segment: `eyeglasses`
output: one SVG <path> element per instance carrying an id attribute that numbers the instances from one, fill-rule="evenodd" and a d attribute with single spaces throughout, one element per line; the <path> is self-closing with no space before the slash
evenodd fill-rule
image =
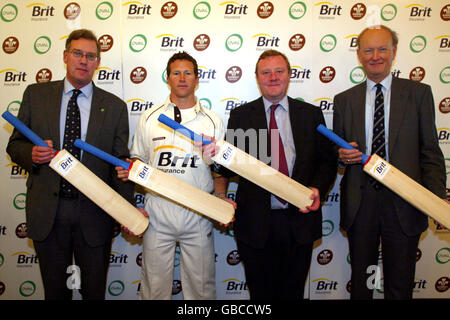
<path id="1" fill-rule="evenodd" d="M 98 56 L 96 54 L 92 53 L 85 53 L 79 50 L 73 50 L 69 52 L 73 55 L 73 57 L 80 60 L 81 59 L 82 59 L 84 55 L 89 62 L 93 62 L 97 60 L 98 58 Z"/>

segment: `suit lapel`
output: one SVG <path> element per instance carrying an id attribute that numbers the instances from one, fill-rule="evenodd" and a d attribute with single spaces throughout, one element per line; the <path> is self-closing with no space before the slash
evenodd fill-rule
<path id="1" fill-rule="evenodd" d="M 89 119 L 86 137 L 86 142 L 95 145 L 95 142 L 98 135 L 99 129 L 102 127 L 105 115 L 107 111 L 107 106 L 103 104 L 103 97 L 99 91 L 99 90 L 94 84 L 93 91 L 93 95 L 92 99 Z"/>
<path id="2" fill-rule="evenodd" d="M 401 86 L 400 82 L 397 78 L 393 77 L 392 81 L 391 90 L 390 112 L 389 129 L 389 149 L 388 154 L 391 159 L 392 150 L 394 150 L 402 120 L 405 114 L 406 104 L 404 102 L 406 93 L 405 88 Z"/>
<path id="3" fill-rule="evenodd" d="M 366 81 L 355 88 L 356 92 L 355 93 L 353 101 L 352 99 L 351 109 L 349 113 L 353 115 L 353 123 L 352 123 L 356 136 L 348 138 L 351 140 L 356 140 L 359 146 L 359 151 L 365 152 L 366 148 L 365 122 L 366 95 L 366 91 L 367 85 Z"/>
<path id="4" fill-rule="evenodd" d="M 48 122 L 49 133 L 54 145 L 55 150 L 60 148 L 60 121 L 61 105 L 61 101 L 63 93 L 64 83 L 63 81 L 56 81 L 49 89 L 48 96 L 44 98 L 49 100 L 47 106 L 48 106 L 46 118 Z"/>

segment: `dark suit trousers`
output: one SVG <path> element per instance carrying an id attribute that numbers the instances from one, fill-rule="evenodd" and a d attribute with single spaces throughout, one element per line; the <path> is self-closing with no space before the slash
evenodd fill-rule
<path id="1" fill-rule="evenodd" d="M 79 200 L 75 199 L 60 199 L 59 201 L 57 213 L 52 231 L 44 241 L 34 241 L 34 244 L 39 262 L 41 274 L 43 281 L 46 300 L 68 300 L 72 299 L 72 289 L 76 289 L 77 281 L 71 282 L 70 279 L 76 279 L 72 268 L 68 270 L 69 266 L 75 265 L 79 267 L 81 283 L 80 293 L 84 299 L 104 299 L 105 295 L 107 272 L 111 248 L 111 240 L 99 247 L 90 247 L 85 241 L 80 227 L 79 218 Z M 75 263 L 72 262 L 74 257 Z"/>
<path id="2" fill-rule="evenodd" d="M 270 217 L 270 228 L 269 237 L 264 248 L 254 248 L 242 242 L 237 239 L 237 247 L 244 266 L 245 274 L 251 300 L 296 300 L 303 299 L 306 278 L 310 267 L 312 252 L 312 244 L 302 245 L 298 244 L 294 238 L 292 229 L 288 217 L 289 213 L 285 210 L 272 210 Z"/>
<path id="3" fill-rule="evenodd" d="M 352 226 L 348 232 L 352 272 L 351 279 L 351 299 L 361 299 L 368 300 L 373 298 L 375 271 L 367 268 L 378 265 L 380 238 L 382 247 L 383 271 L 383 284 L 381 288 L 384 292 L 385 299 L 412 299 L 417 251 L 420 234 L 416 236 L 408 236 L 403 233 L 393 203 L 394 194 L 382 185 L 378 191 L 367 181 L 360 206 Z"/>

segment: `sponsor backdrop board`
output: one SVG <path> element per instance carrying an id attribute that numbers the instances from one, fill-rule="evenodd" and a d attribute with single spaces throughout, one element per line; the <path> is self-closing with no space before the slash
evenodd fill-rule
<path id="1" fill-rule="evenodd" d="M 102 47 L 102 60 L 94 80 L 97 85 L 121 97 L 128 105 L 131 135 L 135 130 L 138 118 L 142 112 L 163 102 L 169 93 L 165 78 L 165 69 L 168 58 L 177 51 L 184 50 L 193 55 L 199 63 L 200 84 L 196 94 L 202 105 L 215 111 L 226 123 L 231 110 L 260 96 L 253 74 L 257 57 L 266 49 L 280 50 L 288 56 L 293 71 L 289 91 L 290 96 L 312 103 L 323 111 L 328 127 L 331 127 L 334 95 L 365 80 L 365 74 L 357 60 L 355 40 L 359 32 L 368 25 L 383 23 L 397 31 L 400 39 L 398 53 L 392 69 L 393 75 L 429 84 L 433 87 L 438 135 L 446 160 L 446 171 L 450 173 L 450 98 L 449 93 L 450 71 L 450 37 L 449 33 L 450 4 L 447 0 L 423 1 L 305 1 L 285 0 L 281 1 L 245 0 L 240 1 L 198 0 L 168 1 L 164 0 L 140 1 L 110 0 L 44 1 L 0 0 L 0 7 L 0 109 L 17 114 L 24 89 L 31 83 L 62 79 L 66 73 L 62 58 L 66 38 L 72 30 L 83 27 L 94 30 Z M 3 186 L 0 192 L 0 204 L 3 209 L 0 218 L 0 299 L 43 299 L 43 291 L 37 259 L 32 242 L 27 237 L 25 221 L 26 178 L 28 173 L 11 161 L 4 150 L 13 127 L 0 119 L 0 177 Z M 312 299 L 349 299 L 350 271 L 347 237 L 339 227 L 340 174 L 323 208 L 323 237 L 315 245 L 305 297 Z M 419 243 L 414 298 L 449 298 L 450 233 L 431 220 Z M 117 229 L 112 248 L 107 288 L 107 299 L 137 299 L 139 295 L 142 247 L 139 240 L 128 236 Z M 217 299 L 249 299 L 246 281 L 233 236 L 233 230 L 216 227 L 215 234 Z M 182 299 L 182 286 L 179 275 L 179 249 L 177 249 L 174 270 L 173 299 Z M 383 297 L 382 276 L 375 266 L 370 271 L 378 299 Z M 77 269 L 74 265 L 67 271 L 68 283 L 74 288 L 78 287 Z M 230 185 L 228 196 L 233 199 L 238 186 L 238 180 Z M 136 199 L 139 206 L 143 206 L 143 196 L 137 188 Z M 75 289 L 75 300 L 81 297 Z"/>

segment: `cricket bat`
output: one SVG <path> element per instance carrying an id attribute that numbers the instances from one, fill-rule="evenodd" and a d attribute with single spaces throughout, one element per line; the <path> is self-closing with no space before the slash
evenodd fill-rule
<path id="1" fill-rule="evenodd" d="M 136 235 L 142 234 L 148 226 L 149 220 L 135 207 L 93 173 L 65 149 L 59 151 L 48 165 L 87 197 L 96 204 L 117 221 Z M 19 120 L 6 110 L 1 116 L 6 120 L 36 145 L 40 146 L 49 147 L 43 140 Z"/>
<path id="2" fill-rule="evenodd" d="M 193 186 L 179 179 L 137 159 L 133 163 L 129 163 L 115 157 L 77 138 L 74 143 L 75 146 L 88 152 L 116 166 L 119 166 L 129 171 L 128 179 L 144 187 L 153 191 L 178 203 L 224 224 L 229 224 L 234 216 L 234 209 L 233 205 L 223 200 Z"/>
<path id="3" fill-rule="evenodd" d="M 450 206 L 445 200 L 440 198 L 430 191 L 390 164 L 385 160 L 375 154 L 369 156 L 363 153 L 362 158 L 363 170 L 368 174 L 415 207 L 440 223 L 450 230 Z M 322 125 L 318 125 L 317 130 L 322 134 L 342 148 L 347 149 L 355 149 L 353 146 Z"/>
<path id="4" fill-rule="evenodd" d="M 211 158 L 212 160 L 236 173 L 275 195 L 303 210 L 308 206 L 312 205 L 313 201 L 311 198 L 313 191 L 268 165 L 241 150 L 228 142 L 222 140 L 215 143 L 219 148 L 219 152 Z M 179 133 L 194 141 L 202 141 L 204 145 L 214 142 L 208 140 L 166 116 L 162 113 L 157 120 L 175 130 Z"/>

